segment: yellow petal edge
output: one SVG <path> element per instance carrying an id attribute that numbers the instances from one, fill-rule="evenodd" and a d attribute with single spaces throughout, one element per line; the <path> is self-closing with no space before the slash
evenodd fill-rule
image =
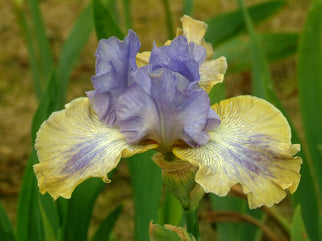
<path id="1" fill-rule="evenodd" d="M 116 167 L 121 157 L 128 157 L 145 151 L 154 148 L 156 145 L 128 145 L 124 136 L 115 128 L 110 128 L 100 122 L 88 99 L 84 97 L 74 100 L 65 106 L 65 110 L 54 112 L 42 125 L 37 135 L 35 146 L 40 163 L 34 165 L 34 171 L 37 177 L 40 191 L 43 194 L 47 192 L 56 200 L 59 196 L 66 198 L 70 198 L 75 187 L 85 180 L 91 177 L 100 177 L 106 182 L 110 182 L 106 174 Z"/>
<path id="2" fill-rule="evenodd" d="M 250 208 L 256 208 L 265 205 L 269 207 L 276 203 L 279 203 L 286 195 L 286 189 L 292 193 L 296 190 L 300 180 L 300 176 L 299 172 L 302 161 L 301 157 L 292 157 L 300 150 L 300 146 L 296 144 L 291 144 L 291 131 L 286 119 L 278 109 L 268 102 L 260 98 L 249 96 L 240 96 L 225 100 L 213 106 L 212 107 L 220 117 L 221 123 L 217 129 L 209 132 L 210 139 L 208 143 L 197 148 L 174 148 L 173 152 L 178 157 L 189 162 L 194 165 L 199 167 L 196 176 L 196 182 L 200 184 L 206 192 L 211 192 L 221 196 L 227 195 L 233 185 L 240 184 L 247 195 Z"/>

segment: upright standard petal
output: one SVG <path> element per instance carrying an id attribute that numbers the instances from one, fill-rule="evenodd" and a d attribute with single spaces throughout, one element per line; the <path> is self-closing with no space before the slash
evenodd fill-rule
<path id="1" fill-rule="evenodd" d="M 182 159 L 186 160 L 199 167 L 196 177 L 196 182 L 200 184 L 206 192 L 211 192 L 223 197 L 229 192 L 232 185 L 239 183 L 248 197 L 248 201 L 250 208 L 255 208 L 263 205 L 270 206 L 281 201 L 285 197 L 287 188 L 292 194 L 296 189 L 300 179 L 299 171 L 302 161 L 300 157 L 293 157 L 300 149 L 299 145 L 295 145 L 291 144 L 291 132 L 287 121 L 280 111 L 267 101 L 255 97 L 247 96 L 240 96 L 223 101 L 213 106 L 213 108 L 219 116 L 221 120 L 221 125 L 216 129 L 209 132 L 210 139 L 208 143 L 197 148 L 175 148 L 173 153 Z"/>
<path id="2" fill-rule="evenodd" d="M 154 47 L 152 51 L 149 62 L 152 70 L 155 70 L 161 68 L 166 68 L 179 73 L 185 77 L 191 82 L 198 81 L 200 80 L 199 67 L 206 57 L 206 50 L 202 46 L 196 45 L 193 43 L 188 43 L 187 38 L 183 36 L 179 36 L 173 40 L 170 45 L 159 47 L 160 48 Z"/>
<path id="3" fill-rule="evenodd" d="M 130 29 L 128 35 L 123 41 L 118 40 L 116 37 L 100 40 L 98 46 L 96 54 L 96 75 L 92 77 L 92 82 L 95 90 L 87 92 L 89 98 L 94 109 L 98 115 L 100 120 L 112 128 L 116 125 L 116 117 L 115 110 L 119 97 L 129 85 L 130 77 L 129 79 L 130 72 L 137 68 L 136 61 L 136 56 L 140 47 L 140 43 L 136 34 Z"/>
<path id="4" fill-rule="evenodd" d="M 205 129 L 217 127 L 220 122 L 217 115 L 210 108 L 209 99 L 207 93 L 196 87 L 197 83 L 192 84 L 182 75 L 167 69 L 159 69 L 150 73 L 143 69 L 138 69 L 134 78 L 135 83 L 120 97 L 117 113 L 117 119 L 120 130 L 126 137 L 129 143 L 137 143 L 142 140 L 147 139 L 152 140 L 158 143 L 162 152 L 171 152 L 172 146 L 184 142 L 192 146 L 197 146 L 205 144 L 208 141 L 209 137 Z"/>
<path id="5" fill-rule="evenodd" d="M 78 98 L 65 106 L 66 109 L 52 114 L 47 121 L 43 123 L 37 135 L 36 144 L 36 148 L 40 163 L 34 165 L 34 170 L 37 177 L 41 194 L 47 192 L 56 200 L 59 196 L 66 198 L 70 198 L 75 187 L 83 181 L 91 177 L 100 177 L 106 182 L 108 182 L 107 173 L 116 167 L 121 157 L 128 157 L 137 153 L 143 152 L 149 149 L 156 147 L 156 145 L 128 145 L 124 136 L 120 133 L 118 129 L 108 127 L 99 121 L 98 117 L 92 108 L 87 98 Z"/>
<path id="6" fill-rule="evenodd" d="M 227 64 L 226 59 L 225 57 L 221 57 L 216 59 L 203 62 L 200 67 L 199 71 L 200 75 L 200 79 L 199 83 L 200 87 L 208 93 L 210 92 L 213 86 L 219 83 L 222 83 L 224 79 L 224 75 L 227 69 Z"/>
<path id="7" fill-rule="evenodd" d="M 214 55 L 213 49 L 211 44 L 206 42 L 204 39 L 204 37 L 206 33 L 208 27 L 206 23 L 192 18 L 189 16 L 185 15 L 180 19 L 182 23 L 182 31 L 184 36 L 186 36 L 189 42 L 193 42 L 204 47 L 206 50 L 207 54 L 207 58 L 208 60 L 213 58 L 213 53 Z"/>

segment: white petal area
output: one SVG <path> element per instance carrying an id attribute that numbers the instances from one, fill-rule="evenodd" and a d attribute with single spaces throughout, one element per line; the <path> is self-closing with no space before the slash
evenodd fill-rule
<path id="1" fill-rule="evenodd" d="M 220 126 L 216 129 L 209 132 L 210 139 L 208 143 L 200 147 L 194 148 L 174 148 L 173 152 L 177 157 L 188 161 L 194 165 L 199 167 L 196 177 L 196 182 L 200 184 L 206 192 L 211 192 L 224 197 L 230 190 L 232 185 L 240 183 L 248 198 L 249 208 L 255 208 L 263 205 L 270 206 L 279 202 L 285 197 L 287 188 L 292 194 L 296 189 L 300 179 L 299 171 L 302 161 L 300 157 L 293 157 L 299 150 L 301 146 L 290 144 L 291 132 L 287 121 L 280 111 L 267 101 L 255 97 L 247 96 L 241 96 L 225 100 L 213 106 L 213 108 L 220 118 L 221 122 Z"/>
<path id="2" fill-rule="evenodd" d="M 210 92 L 213 86 L 219 83 L 222 83 L 224 79 L 224 75 L 227 69 L 227 63 L 226 58 L 222 56 L 222 57 L 213 60 L 205 61 L 202 63 L 199 69 L 200 76 L 200 80 L 199 83 L 200 87 L 208 93 Z"/>
<path id="3" fill-rule="evenodd" d="M 119 162 L 121 157 L 128 157 L 155 147 L 157 145 L 128 145 L 124 136 L 115 128 L 110 128 L 101 122 L 90 104 L 88 98 L 79 98 L 66 105 L 64 110 L 53 113 L 48 120 L 43 123 L 37 135 L 35 146 L 40 163 L 34 165 L 34 171 L 38 180 L 38 184 L 41 193 L 48 192 L 55 200 L 60 196 L 66 198 L 70 198 L 75 187 L 83 181 L 91 177 L 100 177 L 106 182 L 110 182 L 106 174 L 116 167 Z"/>

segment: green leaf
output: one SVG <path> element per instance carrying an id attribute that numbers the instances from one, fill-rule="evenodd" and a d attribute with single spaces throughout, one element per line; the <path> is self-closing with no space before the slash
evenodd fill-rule
<path id="1" fill-rule="evenodd" d="M 57 239 L 55 233 L 55 232 L 52 227 L 48 218 L 48 216 L 44 209 L 40 200 L 38 200 L 38 203 L 42 219 L 42 222 L 44 230 L 45 241 L 57 241 Z"/>
<path id="2" fill-rule="evenodd" d="M 314 185 L 305 180 L 303 176 L 299 189 L 304 192 L 296 196 L 297 203 L 301 203 L 303 218 L 306 227 L 311 240 L 319 240 L 321 233 L 319 235 L 319 229 L 322 225 L 321 217 L 319 218 L 319 210 L 318 206 L 321 199 L 322 175 L 321 163 L 322 155 L 321 147 L 322 145 L 322 132 L 321 128 L 322 110 L 322 86 L 321 69 L 322 65 L 321 56 L 321 22 L 322 2 L 317 0 L 312 3 L 301 35 L 298 60 L 298 81 L 299 101 L 304 130 L 306 138 L 308 150 L 311 158 L 303 161 L 307 168 L 311 167 L 311 173 L 307 173 L 308 178 L 313 178 L 315 182 Z M 311 196 L 315 192 L 319 194 L 318 198 L 314 200 L 308 197 L 306 188 L 312 189 Z M 302 184 L 304 180 L 306 183 Z"/>
<path id="3" fill-rule="evenodd" d="M 57 69 L 57 79 L 59 82 L 58 84 L 60 89 L 59 93 L 59 97 L 60 101 L 59 106 L 62 107 L 64 102 L 70 76 L 76 62 L 82 50 L 88 41 L 89 37 L 92 32 L 94 27 L 93 20 L 93 11 L 92 4 L 89 4 L 82 12 L 75 22 L 71 31 L 69 35 L 62 48 L 60 57 Z"/>
<path id="4" fill-rule="evenodd" d="M 44 88 L 51 73 L 51 71 L 54 65 L 53 57 L 52 55 L 50 46 L 49 41 L 46 35 L 46 32 L 41 14 L 39 9 L 38 2 L 39 1 L 33 0 L 28 0 L 28 3 L 32 20 L 33 26 L 35 39 L 34 46 L 38 47 L 37 51 L 39 55 L 40 59 L 40 67 L 42 74 L 41 78 L 42 76 L 41 83 Z"/>
<path id="5" fill-rule="evenodd" d="M 237 11 L 226 13 L 212 18 L 206 21 L 208 25 L 208 30 L 205 37 L 206 40 L 216 46 L 226 40 L 240 33 L 246 29 L 245 24 L 243 20 L 243 15 L 241 11 L 237 9 Z M 249 7 L 249 13 L 254 22 L 259 23 L 264 20 L 271 16 L 279 10 L 285 5 L 285 1 L 278 0 L 276 1 L 271 1 L 262 3 Z"/>
<path id="6" fill-rule="evenodd" d="M 96 32 L 97 37 L 99 41 L 99 39 L 108 38 L 112 36 L 116 36 L 117 38 L 122 39 L 124 38 L 124 35 L 115 21 L 111 15 L 109 11 L 102 2 L 101 0 L 92 0 L 94 15 L 94 21 Z"/>
<path id="7" fill-rule="evenodd" d="M 179 225 L 180 222 L 182 218 L 182 214 L 183 212 L 182 207 L 179 201 L 167 190 L 165 194 L 165 196 L 160 213 L 158 221 L 158 223 L 162 225 L 167 224 L 173 225 L 175 226 Z"/>
<path id="8" fill-rule="evenodd" d="M 21 241 L 29 240 L 38 241 L 43 241 L 44 233 L 41 217 L 41 215 L 38 204 L 38 198 L 44 198 L 41 203 L 49 202 L 45 197 L 41 197 L 37 186 L 37 181 L 33 171 L 33 164 L 38 163 L 35 149 L 33 147 L 24 173 L 23 180 L 18 202 L 17 219 L 17 238 Z M 42 122 L 50 115 L 52 111 L 56 110 L 56 106 L 55 102 L 56 96 L 56 82 L 54 69 L 48 81 L 48 86 L 45 93 L 43 95 L 34 117 L 32 125 L 32 140 L 34 141 L 37 132 Z M 50 219 L 51 224 L 54 228 L 58 226 L 58 221 L 56 215 L 51 215 Z M 55 213 L 53 205 L 49 204 L 45 206 L 49 213 Z"/>
<path id="9" fill-rule="evenodd" d="M 224 223 L 217 223 L 216 225 L 218 233 L 218 239 L 221 241 L 228 241 L 232 240 L 237 241 L 242 241 L 255 240 L 257 228 L 251 225 L 243 223 L 232 223 L 226 222 Z M 260 218 L 261 214 L 260 210 L 250 210 L 247 205 L 246 201 L 236 197 L 231 196 L 223 197 L 219 197 L 211 193 L 210 197 L 211 203 L 214 210 L 225 210 L 236 211 L 242 213 L 246 213 L 256 218 Z"/>
<path id="10" fill-rule="evenodd" d="M 321 40 L 321 21 L 322 5 L 321 1 L 314 1 L 309 11 L 307 18 L 301 37 L 299 49 L 298 66 L 298 85 L 299 97 L 302 119 L 308 147 L 318 182 L 319 189 L 322 187 L 322 169 L 321 165 L 322 155 L 321 149 L 322 143 L 322 131 L 321 127 L 322 113 L 322 81 Z"/>
<path id="11" fill-rule="evenodd" d="M 114 226 L 122 211 L 123 207 L 122 205 L 119 205 L 103 220 L 93 236 L 92 241 L 108 241 L 109 239 L 110 234 Z"/>
<path id="12" fill-rule="evenodd" d="M 2 241 L 16 241 L 13 229 L 11 224 L 3 207 L 0 201 L 0 236 Z"/>
<path id="13" fill-rule="evenodd" d="M 32 34 L 29 27 L 26 16 L 23 9 L 21 5 L 16 2 L 15 1 L 14 9 L 16 16 L 18 22 L 22 31 L 23 36 L 26 42 L 28 53 L 29 60 L 31 71 L 33 84 L 35 89 L 36 96 L 39 100 L 41 97 L 43 92 L 43 88 L 41 80 L 40 68 L 39 65 L 36 55 L 33 41 Z"/>
<path id="14" fill-rule="evenodd" d="M 228 71 L 231 72 L 235 72 L 247 70 L 251 68 L 252 62 L 251 50 L 252 46 L 251 44 L 250 37 L 244 35 L 242 36 L 238 36 L 227 41 L 215 49 L 215 57 L 225 56 L 229 60 Z M 260 43 L 261 42 L 264 53 L 266 58 L 268 62 L 273 62 L 287 57 L 291 55 L 296 53 L 297 49 L 298 38 L 298 34 L 294 33 L 263 33 L 258 35 Z"/>
<path id="15" fill-rule="evenodd" d="M 210 104 L 213 105 L 214 103 L 218 103 L 222 100 L 225 99 L 226 95 L 225 88 L 225 84 L 223 83 L 217 83 L 212 89 L 209 94 Z"/>
<path id="16" fill-rule="evenodd" d="M 292 130 L 292 142 L 299 143 L 300 141 L 298 136 L 290 120 L 286 115 L 285 111 L 273 90 L 271 77 L 270 73 L 261 44 L 255 32 L 250 18 L 242 0 L 238 0 L 238 3 L 243 12 L 245 21 L 250 37 L 252 54 L 253 70 L 253 94 L 259 97 L 266 99 L 275 105 L 287 118 Z M 304 152 L 298 153 L 303 157 L 304 161 L 301 170 L 301 181 L 299 185 L 298 190 L 294 195 L 296 203 L 300 203 L 303 208 L 303 215 L 306 226 L 307 225 L 308 232 L 312 240 L 319 240 L 319 230 L 318 232 L 319 222 L 318 215 L 319 211 L 317 193 L 315 186 L 314 180 L 312 177 L 312 170 L 308 164 L 306 156 Z"/>
<path id="17" fill-rule="evenodd" d="M 38 206 L 38 195 L 39 191 L 36 184 L 36 180 L 35 176 L 33 172 L 33 164 L 36 163 L 37 158 L 35 150 L 33 149 L 28 161 L 24 174 L 20 193 L 19 194 L 18 206 L 17 215 L 17 237 L 19 241 L 31 240 L 36 241 L 43 241 L 43 227 L 41 219 L 40 212 Z"/>
<path id="18" fill-rule="evenodd" d="M 184 0 L 183 7 L 183 14 L 191 16 L 193 15 L 193 5 L 194 1 L 192 0 Z"/>
<path id="19" fill-rule="evenodd" d="M 90 220 L 91 220 L 92 212 L 95 202 L 99 194 L 102 190 L 105 184 L 100 178 L 92 178 L 87 180 L 78 186 L 73 193 L 72 198 L 68 202 L 68 208 L 67 215 L 66 219 L 64 223 L 64 234 L 65 240 L 72 241 L 86 241 L 87 237 Z"/>
<path id="20" fill-rule="evenodd" d="M 127 29 L 130 29 L 132 27 L 131 20 L 131 0 L 123 0 L 123 4 L 124 16 L 125 25 Z"/>
<path id="21" fill-rule="evenodd" d="M 291 241 L 308 241 L 310 240 L 306 231 L 304 223 L 302 218 L 301 211 L 301 207 L 302 206 L 298 205 L 295 210 L 293 217 L 291 228 L 291 234 L 290 232 L 291 237 Z"/>
<path id="22" fill-rule="evenodd" d="M 128 164 L 130 172 L 132 188 L 133 188 L 134 204 L 136 212 L 135 215 L 135 241 L 149 241 L 149 224 L 151 220 L 156 220 L 157 215 L 160 204 L 162 184 L 161 170 L 151 159 L 151 157 L 154 152 L 153 151 L 150 151 L 128 158 Z"/>
<path id="23" fill-rule="evenodd" d="M 166 21 L 168 32 L 168 39 L 173 39 L 175 36 L 175 34 L 173 30 L 173 20 L 171 8 L 171 1 L 167 0 L 162 0 L 163 5 L 165 10 Z"/>

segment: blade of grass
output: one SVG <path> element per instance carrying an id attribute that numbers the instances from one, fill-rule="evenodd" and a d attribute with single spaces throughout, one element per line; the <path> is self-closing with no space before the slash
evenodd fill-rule
<path id="1" fill-rule="evenodd" d="M 165 193 L 165 197 L 160 212 L 158 220 L 158 224 L 162 225 L 167 224 L 178 226 L 182 218 L 182 214 L 183 212 L 182 207 L 179 201 L 167 190 Z"/>
<path id="2" fill-rule="evenodd" d="M 37 187 L 37 183 L 36 178 L 33 172 L 33 166 L 37 161 L 37 157 L 36 152 L 34 148 L 32 148 L 32 151 L 28 161 L 27 166 L 24 173 L 21 190 L 19 195 L 17 215 L 17 236 L 18 240 L 23 241 L 28 240 L 39 241 L 43 241 L 44 233 L 40 212 L 38 204 L 38 199 L 41 198 Z M 53 69 L 48 82 L 48 86 L 45 93 L 43 95 L 41 101 L 33 119 L 32 128 L 32 140 L 34 141 L 37 132 L 42 122 L 49 116 L 52 111 L 56 110 L 55 100 L 56 98 L 55 92 L 56 88 L 56 84 L 55 73 Z M 55 225 L 54 217 L 50 217 L 52 218 L 51 223 Z"/>
<path id="3" fill-rule="evenodd" d="M 109 238 L 113 228 L 120 215 L 122 211 L 123 207 L 122 205 L 119 205 L 100 223 L 100 225 L 96 231 L 91 241 L 107 241 L 111 239 Z"/>
<path id="4" fill-rule="evenodd" d="M 287 116 L 272 87 L 272 82 L 270 72 L 259 40 L 255 32 L 248 12 L 242 0 L 237 0 L 240 7 L 243 13 L 247 29 L 250 35 L 252 49 L 253 69 L 253 94 L 259 97 L 267 99 L 282 111 L 282 112 L 287 118 L 291 127 L 292 133 L 292 141 L 296 143 L 300 142 L 299 138 L 290 120 Z M 296 203 L 300 203 L 303 208 L 303 217 L 310 236 L 313 240 L 318 240 L 319 233 L 318 225 L 319 221 L 318 214 L 319 213 L 317 193 L 315 187 L 315 181 L 312 177 L 312 169 L 311 169 L 305 154 L 303 152 L 299 153 L 303 158 L 304 160 L 301 171 L 301 182 L 296 193 L 294 195 Z"/>
<path id="5" fill-rule="evenodd" d="M 162 184 L 161 170 L 156 165 L 151 159 L 151 157 L 154 152 L 153 151 L 149 151 L 138 155 L 136 155 L 130 158 L 128 158 L 127 162 L 129 167 L 131 178 L 131 182 L 133 190 L 135 213 L 135 241 L 149 241 L 149 224 L 151 220 L 156 220 L 160 204 Z"/>
<path id="6" fill-rule="evenodd" d="M 131 0 L 123 0 L 123 5 L 124 15 L 125 25 L 126 29 L 130 29 L 132 27 L 131 20 Z"/>
<path id="7" fill-rule="evenodd" d="M 321 210 L 321 198 L 322 176 L 321 172 L 322 146 L 322 133 L 320 121 L 322 118 L 322 80 L 321 69 L 322 65 L 321 54 L 321 23 L 322 1 L 315 0 L 312 4 L 307 16 L 303 31 L 302 31 L 299 49 L 298 64 L 298 78 L 299 100 L 302 120 L 308 149 L 312 163 L 313 178 L 316 180 L 316 191 L 318 194 L 317 205 L 319 205 L 319 210 Z M 303 218 L 306 228 L 311 240 L 318 240 L 322 238 L 322 218 L 312 206 L 307 204 L 308 198 L 304 193 L 301 195 L 296 195 L 296 199 L 297 203 L 301 203 Z M 310 184 L 309 182 L 305 187 Z"/>
<path id="8" fill-rule="evenodd" d="M 22 2 L 18 1 L 14 1 L 14 9 L 16 16 L 16 18 L 19 24 L 28 49 L 28 56 L 31 69 L 32 79 L 35 90 L 36 96 L 39 100 L 40 99 L 42 95 L 43 89 L 40 79 L 40 69 L 35 52 L 32 35 L 24 12 L 22 6 Z"/>
<path id="9" fill-rule="evenodd" d="M 191 0 L 184 0 L 183 7 L 183 14 L 191 16 L 193 15 L 193 2 L 195 1 Z"/>
<path id="10" fill-rule="evenodd" d="M 229 61 L 229 65 L 228 69 L 229 73 L 242 71 L 250 69 L 252 64 L 251 47 L 252 49 L 251 42 L 248 36 L 243 36 L 238 36 L 229 40 L 222 44 L 214 50 L 215 54 L 215 57 L 225 56 Z M 258 35 L 259 39 L 262 44 L 263 50 L 268 62 L 274 62 L 280 60 L 296 53 L 297 49 L 297 45 L 299 37 L 297 33 L 263 33 Z"/>
<path id="11" fill-rule="evenodd" d="M 172 17 L 170 1 L 168 0 L 162 0 L 162 1 L 164 7 L 166 18 L 166 23 L 168 31 L 168 39 L 172 39 L 176 36 L 175 35 L 173 28 L 173 17 Z"/>
<path id="12" fill-rule="evenodd" d="M 38 48 L 40 59 L 41 69 L 43 72 L 43 79 L 41 79 L 41 83 L 44 87 L 51 73 L 52 68 L 54 64 L 53 57 L 51 51 L 50 45 L 48 40 L 43 22 L 43 20 L 39 9 L 38 2 L 39 1 L 33 0 L 28 0 L 28 3 L 34 28 L 36 40 L 36 45 Z"/>
<path id="13" fill-rule="evenodd" d="M 206 40 L 216 46 L 228 39 L 246 30 L 245 24 L 243 20 L 243 15 L 240 9 L 232 12 L 226 13 L 212 18 L 206 21 L 208 25 L 208 30 L 205 37 Z M 249 13 L 252 18 L 254 22 L 259 23 L 266 19 L 274 14 L 284 6 L 286 2 L 284 1 L 278 0 L 276 1 L 271 1 L 262 3 L 249 7 Z"/>
<path id="14" fill-rule="evenodd" d="M 99 178 L 92 178 L 87 180 L 78 186 L 73 193 L 72 197 L 68 203 L 68 207 L 67 216 L 64 225 L 64 234 L 65 240 L 72 241 L 86 241 L 87 239 L 88 230 L 93 208 L 96 200 L 99 194 L 102 190 L 106 184 Z"/>
<path id="15" fill-rule="evenodd" d="M 302 206 L 298 205 L 295 210 L 293 217 L 291 229 L 291 241 L 310 241 L 309 237 L 308 237 L 302 217 L 301 212 L 301 207 Z"/>
<path id="16" fill-rule="evenodd" d="M 299 97 L 301 113 L 308 148 L 314 167 L 316 177 L 318 181 L 318 191 L 322 186 L 322 170 L 321 166 L 322 154 L 322 131 L 321 127 L 322 113 L 322 73 L 321 69 L 322 65 L 321 52 L 321 23 L 322 1 L 314 1 L 310 8 L 304 28 L 301 37 L 299 49 L 298 64 L 298 81 Z"/>
<path id="17" fill-rule="evenodd" d="M 38 203 L 42 219 L 42 222 L 44 231 L 45 241 L 57 241 L 57 239 L 55 233 L 55 232 L 52 227 L 49 220 L 47 215 L 44 209 L 40 200 L 38 200 Z"/>
<path id="18" fill-rule="evenodd" d="M 117 38 L 122 39 L 124 38 L 124 35 L 117 24 L 114 20 L 109 11 L 102 2 L 101 0 L 92 0 L 94 15 L 94 21 L 96 33 L 98 40 L 103 38 L 107 38 L 112 36 L 116 36 Z"/>
<path id="19" fill-rule="evenodd" d="M 222 223 L 216 223 L 218 234 L 219 240 L 224 241 L 236 240 L 237 241 L 243 241 L 254 240 L 258 229 L 254 226 L 248 224 L 240 223 L 231 223 L 226 222 Z M 247 214 L 253 217 L 258 218 L 261 216 L 261 212 L 258 210 L 250 210 L 247 208 L 247 204 L 244 200 L 234 197 L 230 196 L 224 197 L 219 197 L 215 195 L 211 194 L 210 197 L 211 203 L 214 210 L 227 210 L 234 211 Z"/>
<path id="20" fill-rule="evenodd" d="M 8 217 L 3 207 L 1 201 L 0 203 L 0 236 L 2 241 L 16 241 L 15 236 L 11 223 L 8 218 Z"/>
<path id="21" fill-rule="evenodd" d="M 93 11 L 92 4 L 89 4 L 82 12 L 75 22 L 71 31 L 69 35 L 62 48 L 57 70 L 57 80 L 59 80 L 59 88 L 60 86 L 59 98 L 62 102 L 58 104 L 61 108 L 63 106 L 67 89 L 69 82 L 70 76 L 74 66 L 82 50 L 88 41 L 89 37 L 92 32 L 94 27 L 93 20 Z"/>

